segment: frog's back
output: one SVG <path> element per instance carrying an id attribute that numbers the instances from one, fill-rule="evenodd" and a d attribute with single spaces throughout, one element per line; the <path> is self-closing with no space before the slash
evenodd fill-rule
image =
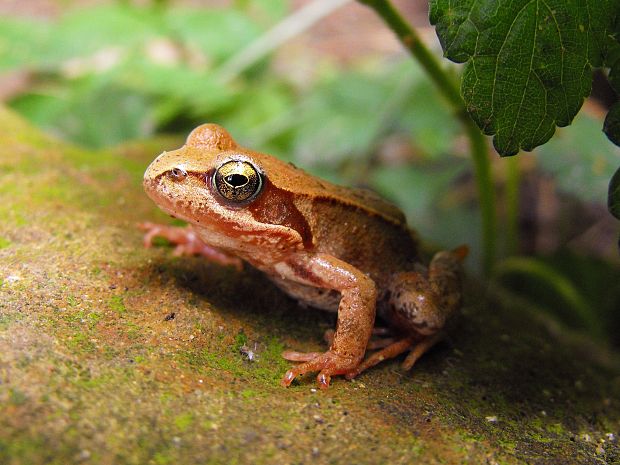
<path id="1" fill-rule="evenodd" d="M 406 220 L 403 214 L 398 208 L 375 193 L 367 189 L 343 187 L 312 175 L 289 162 L 285 162 L 272 156 L 257 152 L 247 151 L 252 154 L 252 158 L 260 161 L 260 165 L 267 174 L 268 178 L 272 184 L 285 191 L 289 191 L 299 197 L 305 197 L 311 201 L 315 200 L 319 203 L 331 203 L 352 208 L 359 212 L 364 212 L 372 216 L 378 216 L 389 222 L 396 224 L 404 224 Z"/>
<path id="2" fill-rule="evenodd" d="M 306 214 L 313 239 L 316 252 L 327 253 L 355 266 L 369 275 L 382 287 L 387 283 L 393 273 L 412 269 L 417 257 L 417 240 L 406 224 L 404 215 L 398 208 L 366 190 L 352 189 L 348 194 L 355 197 L 356 202 L 351 202 L 351 198 L 327 197 L 316 197 L 310 201 L 303 199 L 296 201 L 298 208 Z M 358 204 L 362 200 L 367 203 Z"/>

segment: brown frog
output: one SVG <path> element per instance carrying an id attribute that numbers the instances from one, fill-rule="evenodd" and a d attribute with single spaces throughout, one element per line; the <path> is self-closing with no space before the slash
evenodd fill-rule
<path id="1" fill-rule="evenodd" d="M 317 308 L 338 312 L 336 331 L 327 334 L 331 347 L 324 353 L 284 352 L 285 359 L 303 362 L 285 373 L 282 383 L 286 387 L 300 374 L 319 371 L 317 382 L 322 389 L 329 386 L 331 375 L 343 375 L 349 379 L 383 360 L 410 351 L 402 366 L 407 369 L 437 341 L 445 322 L 461 305 L 461 263 L 467 254 L 467 246 L 437 253 L 426 268 L 420 263 L 417 240 L 399 209 L 367 190 L 346 188 L 329 183 L 271 156 L 240 147 L 223 127 L 206 123 L 193 131 L 182 148 L 159 155 L 144 173 L 144 188 L 151 199 L 166 212 L 191 224 L 188 228 L 144 224 L 146 246 L 158 235 L 177 244 L 177 253 L 201 254 L 216 262 L 240 267 L 243 260 L 265 273 L 278 287 L 299 301 Z M 389 332 L 392 336 L 371 341 L 376 313 L 388 324 L 390 330 L 374 330 L 382 334 Z M 364 360 L 367 348 L 380 349 Z"/>

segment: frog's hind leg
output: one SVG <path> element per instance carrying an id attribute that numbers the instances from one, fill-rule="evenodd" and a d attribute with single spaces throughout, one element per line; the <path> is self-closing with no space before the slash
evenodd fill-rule
<path id="1" fill-rule="evenodd" d="M 443 336 L 442 329 L 448 317 L 459 308 L 461 300 L 461 263 L 467 254 L 467 248 L 463 246 L 453 250 L 436 253 L 429 266 L 428 277 L 416 271 L 396 274 L 390 287 L 390 296 L 388 300 L 388 317 L 393 324 L 408 336 L 393 342 L 371 355 L 356 368 L 345 376 L 351 380 L 365 370 L 387 359 L 393 358 L 405 352 L 410 351 L 402 365 L 403 369 L 410 370 L 418 359 L 438 342 Z"/>
<path id="2" fill-rule="evenodd" d="M 449 317 L 457 311 L 460 306 L 462 297 L 461 285 L 462 277 L 462 261 L 467 253 L 467 248 L 463 246 L 451 251 L 442 251 L 435 254 L 429 266 L 427 275 L 414 271 L 399 273 L 393 276 L 389 289 L 386 312 L 388 319 L 398 331 L 408 335 L 430 336 L 441 330 Z"/>
<path id="3" fill-rule="evenodd" d="M 307 362 L 312 360 L 323 354 L 319 352 L 307 352 L 289 351 L 285 351 L 280 355 L 286 360 L 298 362 Z"/>

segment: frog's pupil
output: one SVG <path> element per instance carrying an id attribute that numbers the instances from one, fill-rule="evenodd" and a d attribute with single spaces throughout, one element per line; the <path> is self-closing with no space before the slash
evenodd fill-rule
<path id="1" fill-rule="evenodd" d="M 232 174 L 225 177 L 225 181 L 230 185 L 233 187 L 240 187 L 248 183 L 248 179 L 246 176 L 239 174 Z"/>

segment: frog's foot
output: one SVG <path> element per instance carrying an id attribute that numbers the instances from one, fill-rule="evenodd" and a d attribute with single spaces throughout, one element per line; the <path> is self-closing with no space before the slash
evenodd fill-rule
<path id="1" fill-rule="evenodd" d="M 138 227 L 145 232 L 144 239 L 144 246 L 148 248 L 153 245 L 153 240 L 157 237 L 161 237 L 175 245 L 174 256 L 190 255 L 200 255 L 215 263 L 226 266 L 230 265 L 240 270 L 242 269 L 242 261 L 237 257 L 231 256 L 223 252 L 204 243 L 193 230 L 191 227 L 178 227 L 155 224 L 148 222 L 138 224 Z"/>
<path id="2" fill-rule="evenodd" d="M 332 351 L 328 351 L 322 354 L 312 353 L 307 354 L 296 352 L 284 352 L 283 357 L 290 356 L 289 360 L 306 361 L 286 372 L 281 382 L 283 386 L 288 387 L 297 376 L 310 372 L 320 371 L 317 377 L 317 382 L 322 390 L 329 387 L 331 376 L 344 374 L 353 371 L 358 364 L 359 360 L 346 358 Z"/>
<path id="3" fill-rule="evenodd" d="M 441 339 L 442 335 L 439 333 L 428 337 L 420 341 L 415 338 L 407 338 L 401 339 L 374 353 L 366 359 L 355 369 L 345 374 L 346 379 L 353 379 L 365 370 L 374 366 L 387 359 L 394 358 L 407 351 L 410 351 L 401 366 L 406 371 L 410 370 L 418 359 Z"/>

